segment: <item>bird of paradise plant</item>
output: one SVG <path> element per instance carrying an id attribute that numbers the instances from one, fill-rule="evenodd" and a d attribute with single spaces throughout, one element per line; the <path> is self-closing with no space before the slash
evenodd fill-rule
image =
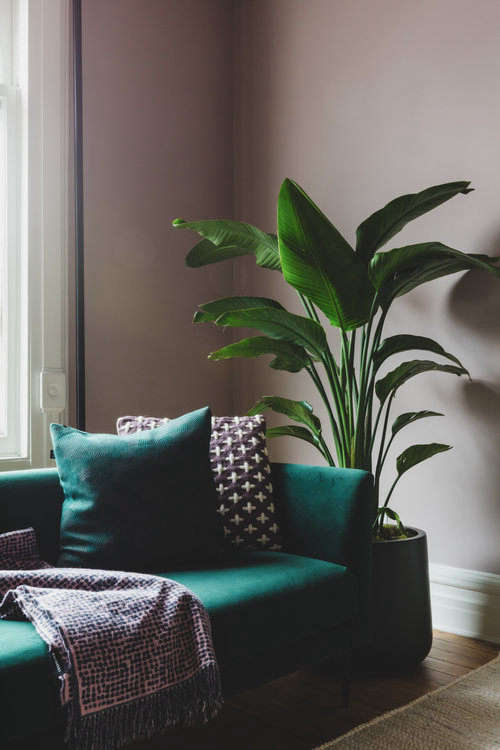
<path id="1" fill-rule="evenodd" d="M 331 433 L 331 441 L 309 402 L 265 395 L 247 412 L 252 415 L 268 408 L 290 418 L 294 423 L 268 429 L 268 437 L 291 436 L 305 441 L 316 447 L 330 466 L 362 468 L 373 473 L 377 499 L 379 495 L 380 480 L 389 450 L 399 432 L 419 419 L 443 415 L 430 410 L 403 413 L 396 417 L 389 432 L 390 412 L 398 389 L 411 378 L 423 372 L 436 371 L 460 376 L 469 374 L 458 359 L 429 337 L 400 334 L 382 338 L 385 321 L 394 301 L 420 285 L 443 276 L 475 268 L 500 276 L 495 258 L 482 254 L 467 254 L 438 242 L 426 242 L 380 251 L 406 224 L 455 196 L 470 193 L 469 182 L 461 181 L 434 186 L 420 192 L 398 197 L 363 221 L 357 229 L 355 250 L 296 182 L 286 178 L 279 191 L 276 234 L 267 233 L 250 224 L 231 220 L 173 221 L 174 227 L 193 230 L 203 237 L 189 252 L 185 261 L 189 267 L 198 267 L 252 253 L 259 267 L 279 272 L 298 294 L 305 315 L 290 313 L 278 301 L 263 297 L 229 297 L 202 304 L 194 317 L 194 322 L 256 329 L 260 334 L 228 345 L 208 355 L 211 360 L 273 355 L 270 367 L 294 373 L 305 370 L 310 377 L 327 412 Z M 408 446 L 397 458 L 395 478 L 375 517 L 374 532 L 378 539 L 397 533 L 405 536 L 404 524 L 388 503 L 402 475 L 417 464 L 452 447 L 438 442 Z M 391 356 L 413 350 L 432 352 L 448 362 L 443 363 L 428 359 L 414 359 L 404 362 L 380 377 L 379 370 Z M 329 344 L 322 319 L 339 331 L 339 356 L 335 356 Z M 384 523 L 386 517 L 396 522 L 393 526 Z"/>

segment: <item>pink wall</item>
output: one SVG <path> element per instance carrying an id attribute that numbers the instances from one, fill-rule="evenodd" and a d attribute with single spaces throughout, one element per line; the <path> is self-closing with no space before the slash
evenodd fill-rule
<path id="1" fill-rule="evenodd" d="M 456 199 L 405 229 L 393 245 L 438 239 L 460 249 L 500 254 L 499 171 L 500 100 L 497 95 L 500 77 L 500 3 L 496 0 L 421 0 L 256 0 L 238 3 L 238 46 L 235 157 L 236 216 L 270 230 L 274 229 L 276 198 L 284 176 L 298 180 L 351 242 L 359 221 L 397 195 L 453 179 L 471 179 L 478 192 Z M 423 408 L 446 412 L 446 419 L 424 420 L 401 436 L 392 457 L 412 443 L 437 441 L 453 444 L 455 449 L 413 470 L 401 481 L 394 505 L 406 521 L 429 530 L 431 558 L 434 562 L 500 573 L 498 534 L 500 511 L 500 285 L 483 276 L 472 274 L 434 282 L 397 302 L 388 331 L 430 335 L 463 360 L 472 373 L 472 382 L 440 374 L 421 376 L 399 391 L 394 414 Z M 264 393 L 318 401 L 305 376 L 274 373 L 259 362 L 238 365 L 236 405 L 240 411 Z M 245 263 L 238 266 L 237 289 L 275 297 L 300 312 L 293 293 L 278 275 Z M 273 442 L 273 457 L 283 460 L 317 462 L 322 458 L 297 440 L 283 439 Z"/>
<path id="2" fill-rule="evenodd" d="M 175 415 L 209 402 L 218 414 L 232 411 L 231 368 L 216 369 L 206 361 L 206 354 L 221 344 L 222 334 L 210 328 L 197 328 L 190 323 L 196 304 L 230 293 L 232 267 L 194 271 L 184 268 L 184 256 L 194 238 L 170 228 L 173 217 L 228 216 L 232 214 L 232 153 L 231 0 L 83 0 L 85 230 L 87 386 L 88 430 L 113 431 L 116 417 L 126 413 Z"/>
<path id="3" fill-rule="evenodd" d="M 359 221 L 397 195 L 451 179 L 472 179 L 478 192 L 456 199 L 413 224 L 397 239 L 398 243 L 438 239 L 462 249 L 500 253 L 499 176 L 500 101 L 498 97 L 500 5 L 497 0 L 288 0 L 237 0 L 235 25 L 230 0 L 84 0 L 84 132 L 87 289 L 88 427 L 92 430 L 112 430 L 116 416 L 125 413 L 176 414 L 209 401 L 217 413 L 246 410 L 258 395 L 273 393 L 317 401 L 305 378 L 271 372 L 262 362 L 208 364 L 204 356 L 228 337 L 215 329 L 190 325 L 195 304 L 236 291 L 275 296 L 299 312 L 294 294 L 275 273 L 258 269 L 247 259 L 230 263 L 191 272 L 183 267 L 184 253 L 194 240 L 170 228 L 171 217 L 229 216 L 246 219 L 272 231 L 275 225 L 275 202 L 283 177 L 297 178 L 351 241 Z M 406 521 L 429 530 L 432 561 L 498 573 L 498 543 L 500 467 L 500 288 L 480 275 L 436 281 L 399 301 L 389 331 L 429 334 L 462 359 L 474 377 L 471 383 L 442 375 L 421 376 L 399 392 L 395 413 L 424 408 L 445 412 L 448 418 L 418 423 L 396 446 L 395 454 L 411 442 L 451 442 L 455 449 L 410 472 L 402 481 L 395 505 Z M 315 463 L 319 458 L 298 441 L 282 440 L 273 443 L 274 458 Z M 235 60 L 231 56 L 233 39 L 237 39 Z"/>

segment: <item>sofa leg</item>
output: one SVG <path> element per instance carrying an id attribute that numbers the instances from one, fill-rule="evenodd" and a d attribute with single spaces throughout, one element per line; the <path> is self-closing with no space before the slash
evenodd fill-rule
<path id="1" fill-rule="evenodd" d="M 352 667 L 352 651 L 350 648 L 345 652 L 342 666 L 341 683 L 341 688 L 342 708 L 349 708 L 351 687 Z"/>

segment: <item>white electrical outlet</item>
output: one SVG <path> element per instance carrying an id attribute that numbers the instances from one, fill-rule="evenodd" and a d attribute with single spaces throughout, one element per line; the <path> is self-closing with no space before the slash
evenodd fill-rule
<path id="1" fill-rule="evenodd" d="M 50 370 L 46 370 L 41 372 L 40 381 L 41 385 L 40 392 L 40 404 L 42 411 L 63 411 L 66 407 L 67 390 L 66 383 L 66 375 L 64 371 Z"/>

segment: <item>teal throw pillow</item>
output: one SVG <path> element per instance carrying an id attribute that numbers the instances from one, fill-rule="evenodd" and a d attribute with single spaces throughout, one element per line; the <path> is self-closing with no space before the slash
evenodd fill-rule
<path id="1" fill-rule="evenodd" d="M 55 457 L 65 497 L 62 509 L 58 566 L 99 568 L 120 570 L 165 572 L 172 563 L 187 563 L 216 557 L 221 546 L 216 516 L 213 512 L 215 491 L 210 469 L 209 454 L 211 410 L 207 407 L 172 420 L 156 430 L 124 436 L 93 434 L 57 424 L 51 426 Z"/>

